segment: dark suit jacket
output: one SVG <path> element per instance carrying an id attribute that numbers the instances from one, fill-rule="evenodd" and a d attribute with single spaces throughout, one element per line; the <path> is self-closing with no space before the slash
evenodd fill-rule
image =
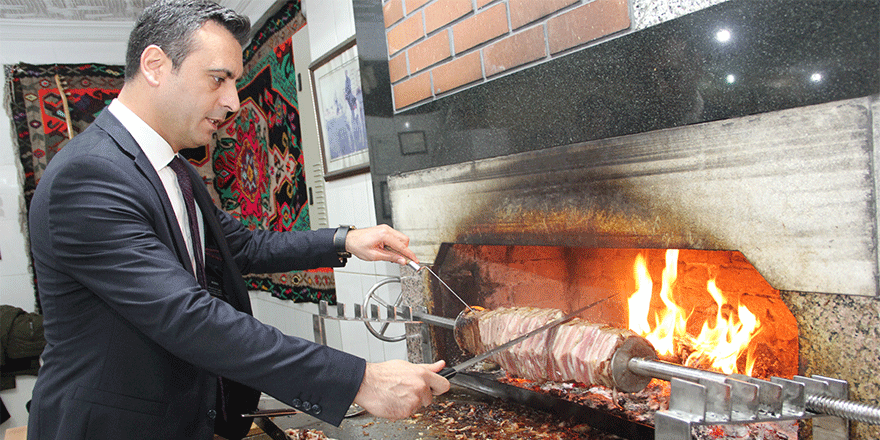
<path id="1" fill-rule="evenodd" d="M 315 417 L 338 425 L 358 390 L 365 366 L 364 360 L 312 342 L 285 335 L 253 318 L 241 273 L 263 273 L 340 265 L 332 244 L 333 229 L 288 233 L 250 231 L 223 211 L 205 204 L 206 190 L 197 197 L 205 218 L 209 270 L 219 271 L 225 301 L 208 294 L 194 279 L 181 233 L 163 185 L 146 156 L 127 131 L 107 110 L 85 131 L 70 142 L 50 161 L 32 200 L 29 216 L 31 244 L 44 318 L 47 343 L 30 410 L 28 439 L 212 439 L 218 375 L 263 391 L 291 405 L 304 402 Z"/>

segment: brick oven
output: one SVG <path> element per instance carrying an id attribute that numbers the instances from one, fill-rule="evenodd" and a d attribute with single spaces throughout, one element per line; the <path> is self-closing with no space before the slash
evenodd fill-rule
<path id="1" fill-rule="evenodd" d="M 673 250 L 680 297 L 692 298 L 686 316 L 723 314 L 743 303 L 768 326 L 754 375 L 819 375 L 847 381 L 849 399 L 880 404 L 880 323 L 876 145 L 880 138 L 880 1 L 648 1 L 392 0 L 382 2 L 355 0 L 355 7 L 377 216 L 411 236 L 414 252 L 470 304 L 493 308 L 512 305 L 574 309 L 595 300 L 625 292 L 587 312 L 585 318 L 620 327 L 631 321 L 629 297 L 639 290 L 636 261 L 641 258 L 658 294 Z M 402 285 L 408 302 L 453 319 L 463 306 L 429 276 L 404 268 Z M 462 358 L 442 331 L 411 334 L 411 357 Z M 853 422 L 849 439 L 880 438 L 878 427 Z M 665 21 L 657 4 L 697 11 Z M 709 280 L 731 295 L 722 305 L 705 286 Z M 431 343 L 428 355 L 418 340 Z"/>

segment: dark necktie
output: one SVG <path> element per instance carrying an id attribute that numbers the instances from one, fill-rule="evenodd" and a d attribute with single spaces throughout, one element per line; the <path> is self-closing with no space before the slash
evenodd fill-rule
<path id="1" fill-rule="evenodd" d="M 200 236 L 191 180 L 184 161 L 179 155 L 175 155 L 169 165 L 176 173 L 178 182 L 185 202 L 192 241 L 192 245 L 196 264 L 196 277 L 200 285 L 204 288 L 206 287 L 206 279 L 203 258 L 203 254 Z"/>
<path id="2" fill-rule="evenodd" d="M 175 155 L 169 165 L 175 172 L 186 205 L 187 213 L 193 244 L 193 251 L 195 255 L 196 267 L 196 277 L 200 285 L 204 288 L 207 286 L 203 259 L 203 255 L 193 192 L 192 183 L 184 161 L 179 155 Z M 220 408 L 224 423 L 228 423 L 229 417 L 226 411 L 226 401 L 228 397 L 224 390 L 225 387 L 223 378 L 218 376 L 218 380 Z"/>

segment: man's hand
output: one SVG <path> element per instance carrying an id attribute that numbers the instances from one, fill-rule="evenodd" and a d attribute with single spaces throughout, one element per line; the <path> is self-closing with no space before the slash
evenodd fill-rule
<path id="1" fill-rule="evenodd" d="M 368 228 L 351 230 L 347 233 L 345 244 L 346 251 L 359 258 L 366 261 L 388 261 L 404 265 L 410 260 L 418 262 L 416 255 L 408 248 L 409 238 L 402 233 L 384 224 Z"/>
<path id="2" fill-rule="evenodd" d="M 449 390 L 450 386 L 446 379 L 436 374 L 444 367 L 445 362 L 441 360 L 432 364 L 414 364 L 400 360 L 394 360 L 381 363 L 367 363 L 363 380 L 354 402 L 362 407 L 375 416 L 395 420 L 401 419 L 409 416 L 422 407 L 429 405 L 433 401 L 433 396 L 442 394 Z"/>

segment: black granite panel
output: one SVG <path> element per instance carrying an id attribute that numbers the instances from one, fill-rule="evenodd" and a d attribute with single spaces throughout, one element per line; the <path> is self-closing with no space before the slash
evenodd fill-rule
<path id="1" fill-rule="evenodd" d="M 390 223 L 391 215 L 384 183 L 387 175 L 532 150 L 857 97 L 876 95 L 880 89 L 880 0 L 733 0 L 636 32 L 630 32 L 596 45 L 397 113 L 393 112 L 381 2 L 377 0 L 353 0 L 359 49 L 377 214 L 380 221 Z M 719 41 L 719 32 L 727 32 L 728 41 Z"/>

